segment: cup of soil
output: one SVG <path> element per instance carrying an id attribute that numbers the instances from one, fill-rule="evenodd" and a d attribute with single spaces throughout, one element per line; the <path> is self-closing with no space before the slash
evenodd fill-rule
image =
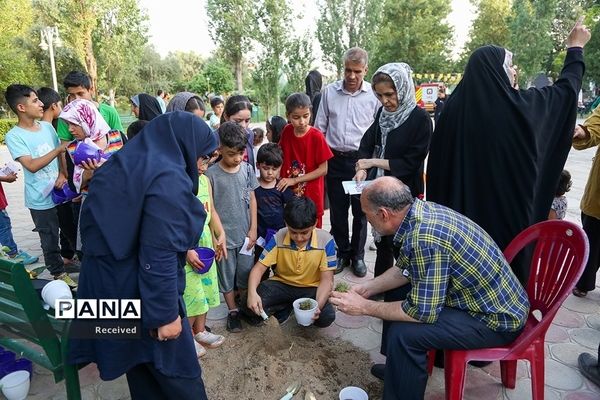
<path id="1" fill-rule="evenodd" d="M 213 249 L 205 247 L 198 247 L 194 249 L 198 256 L 200 260 L 204 265 L 204 267 L 197 270 L 193 269 L 200 274 L 204 274 L 209 271 L 213 263 L 215 256 L 215 252 Z"/>
<path id="2" fill-rule="evenodd" d="M 342 389 L 339 394 L 339 400 L 368 400 L 368 395 L 362 388 L 351 386 L 349 386 Z"/>
<path id="3" fill-rule="evenodd" d="M 319 303 L 315 300 L 310 298 L 298 298 L 293 303 L 294 312 L 297 323 L 303 326 L 309 326 L 315 321 L 311 320 L 315 313 Z"/>

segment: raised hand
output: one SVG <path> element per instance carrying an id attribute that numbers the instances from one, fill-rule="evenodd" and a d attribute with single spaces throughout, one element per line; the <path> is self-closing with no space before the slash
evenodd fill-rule
<path id="1" fill-rule="evenodd" d="M 566 42 L 568 48 L 575 47 L 584 47 L 591 38 L 591 34 L 590 32 L 583 23 L 584 16 L 581 16 L 577 21 L 575 25 L 567 37 Z"/>

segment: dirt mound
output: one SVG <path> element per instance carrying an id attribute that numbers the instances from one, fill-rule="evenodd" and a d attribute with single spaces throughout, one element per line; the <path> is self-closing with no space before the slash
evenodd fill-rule
<path id="1" fill-rule="evenodd" d="M 381 398 L 383 383 L 371 376 L 369 372 L 371 362 L 368 354 L 349 343 L 340 339 L 333 339 L 319 333 L 318 328 L 313 327 L 303 328 L 290 321 L 281 327 L 275 326 L 247 327 L 239 334 L 227 334 L 227 340 L 219 349 L 211 350 L 201 361 L 204 381 L 209 399 L 216 400 L 251 399 L 256 400 L 279 399 L 286 393 L 285 389 L 295 380 L 301 380 L 302 387 L 293 398 L 303 399 L 306 391 L 311 391 L 318 400 L 326 400 L 337 399 L 340 389 L 349 385 L 361 387 L 367 391 L 371 400 Z"/>

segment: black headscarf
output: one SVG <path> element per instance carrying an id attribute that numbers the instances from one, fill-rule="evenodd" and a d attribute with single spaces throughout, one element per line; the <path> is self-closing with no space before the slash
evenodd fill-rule
<path id="1" fill-rule="evenodd" d="M 427 169 L 427 199 L 447 206 L 469 217 L 485 229 L 502 249 L 521 231 L 531 225 L 547 218 L 557 183 L 569 151 L 576 118 L 577 98 L 584 70 L 582 51 L 577 48 L 569 49 L 561 75 L 554 85 L 540 89 L 517 90 L 512 87 L 503 66 L 505 49 L 494 46 L 485 46 L 475 51 L 470 58 L 461 81 L 447 101 L 432 138 Z"/>
<path id="2" fill-rule="evenodd" d="M 180 252 L 192 248 L 199 239 L 206 215 L 202 205 L 195 196 L 198 190 L 198 180 L 197 161 L 200 157 L 212 154 L 217 149 L 217 140 L 205 122 L 191 113 L 176 111 L 156 118 L 145 126 L 143 135 L 138 135 L 117 153 L 110 158 L 104 166 L 96 171 L 90 185 L 89 194 L 82 207 L 81 228 L 84 253 L 99 256 L 111 254 L 118 260 L 131 256 L 136 250 L 138 243 Z"/>
<path id="3" fill-rule="evenodd" d="M 138 94 L 139 108 L 139 115 L 138 119 L 141 120 L 151 121 L 158 116 L 163 114 L 160 105 L 158 101 L 155 97 L 145 93 Z"/>
<path id="4" fill-rule="evenodd" d="M 305 79 L 306 93 L 309 97 L 311 101 L 312 107 L 312 111 L 310 121 L 310 125 L 313 125 L 320 103 L 321 99 L 322 81 L 322 75 L 316 70 L 310 71 Z"/>

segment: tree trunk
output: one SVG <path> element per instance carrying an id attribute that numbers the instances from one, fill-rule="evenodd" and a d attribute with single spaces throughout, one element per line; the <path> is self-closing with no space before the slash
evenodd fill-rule
<path id="1" fill-rule="evenodd" d="M 85 41 L 85 63 L 86 71 L 89 75 L 92 82 L 93 93 L 96 99 L 98 97 L 98 93 L 97 80 L 98 80 L 97 73 L 97 64 L 93 49 L 92 35 L 91 30 L 87 36 L 86 34 Z"/>
<path id="2" fill-rule="evenodd" d="M 238 93 L 242 93 L 243 91 L 243 72 L 242 70 L 243 58 L 240 54 L 240 57 L 236 60 L 235 65 L 236 91 L 237 89 Z"/>
<path id="3" fill-rule="evenodd" d="M 113 88 L 112 87 L 109 91 L 109 102 L 112 107 L 115 107 L 115 89 Z"/>

